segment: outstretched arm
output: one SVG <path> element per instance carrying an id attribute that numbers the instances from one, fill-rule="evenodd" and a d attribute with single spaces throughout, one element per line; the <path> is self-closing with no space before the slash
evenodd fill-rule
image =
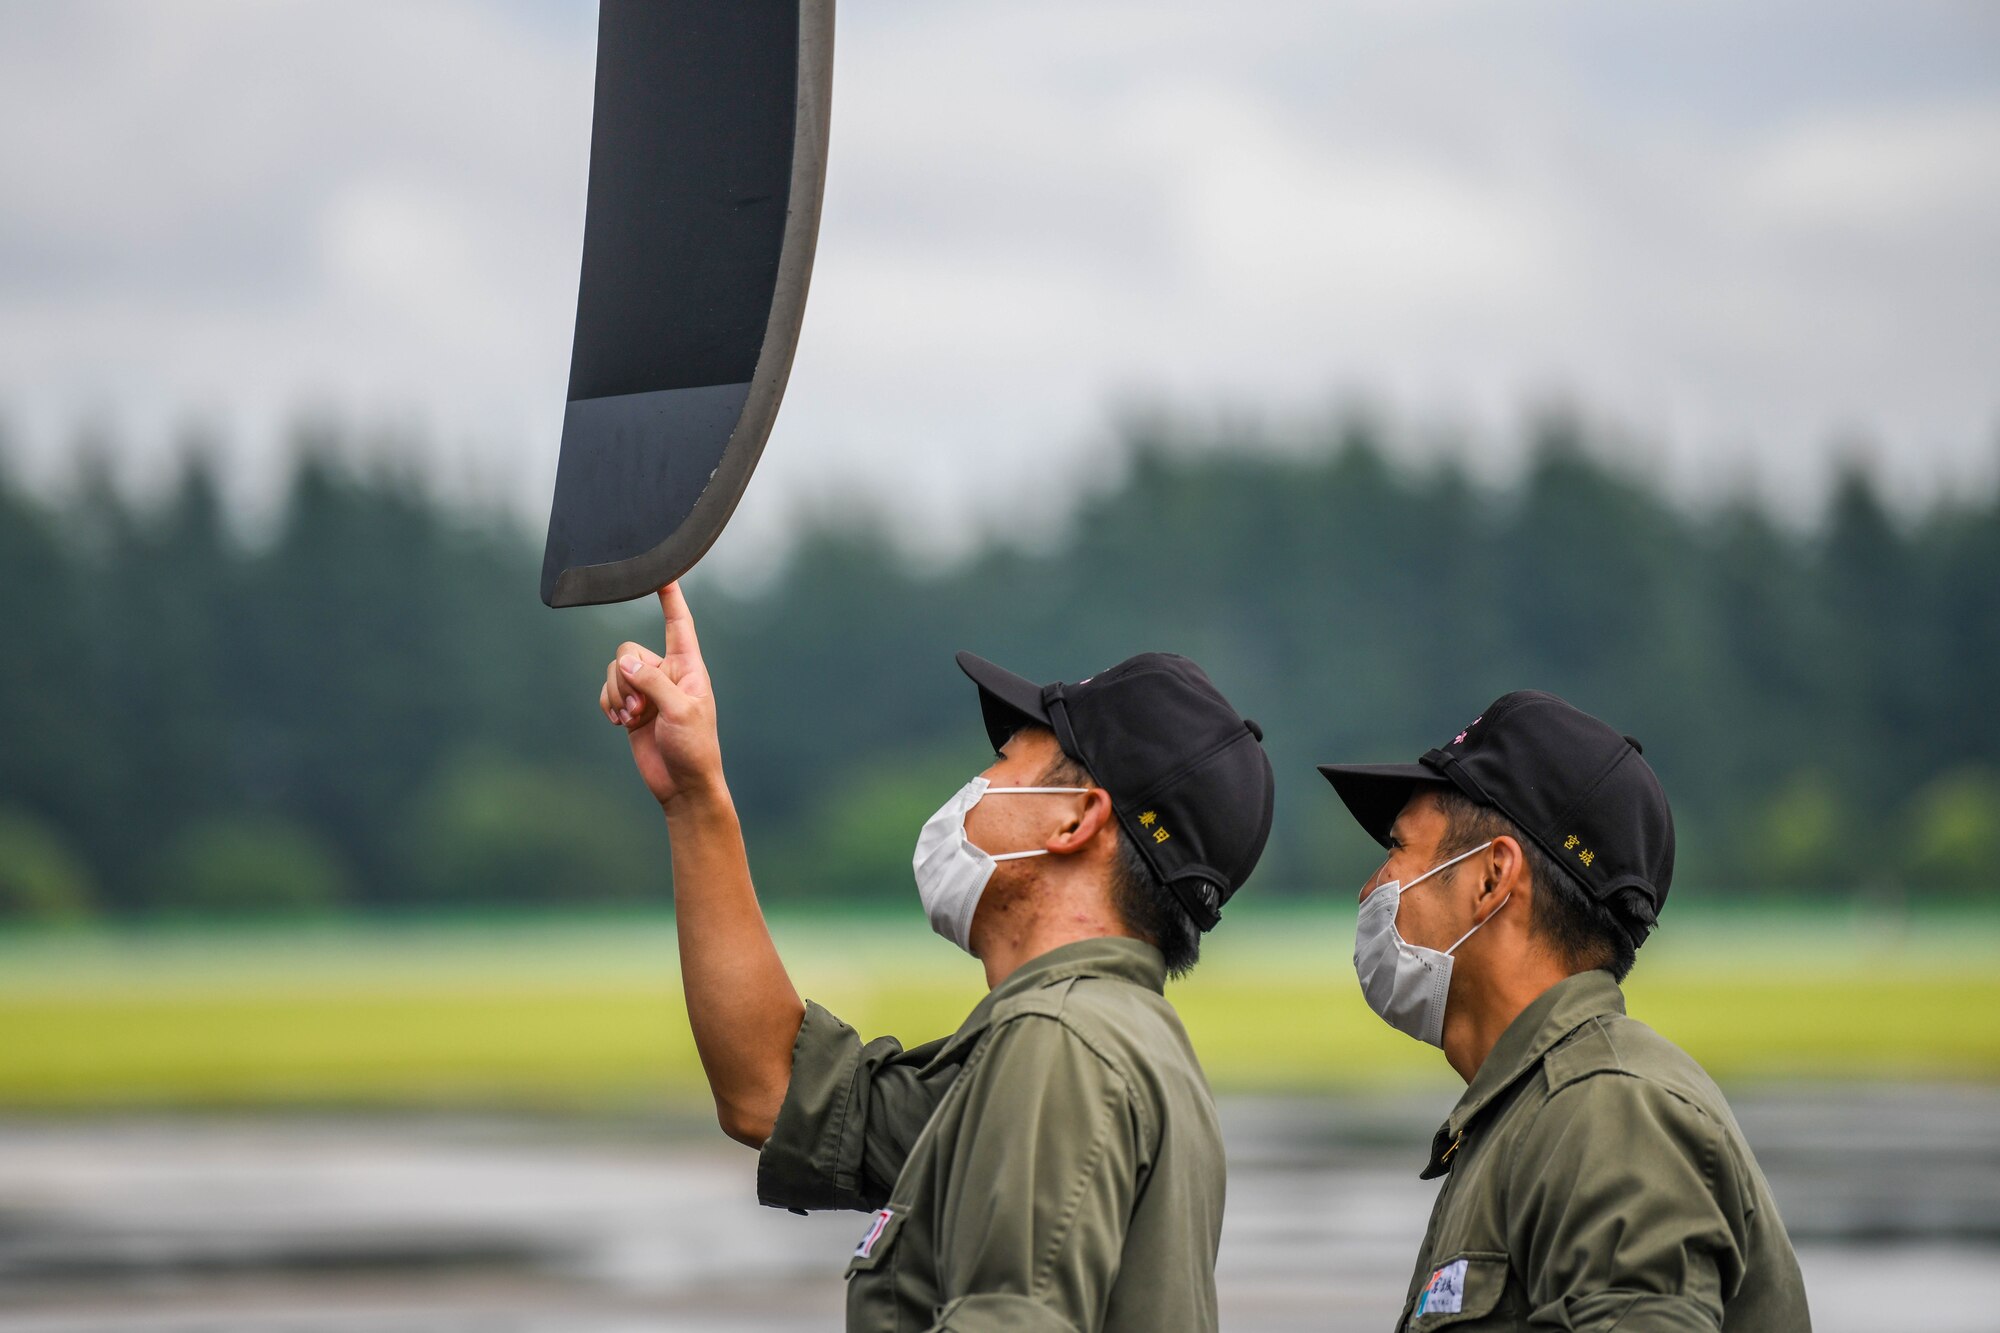
<path id="1" fill-rule="evenodd" d="M 754 893 L 738 817 L 724 781 L 712 690 L 686 601 L 677 582 L 658 592 L 665 623 L 664 654 L 626 642 L 608 668 L 599 706 L 610 721 L 625 728 L 635 765 L 664 814 L 669 832 L 681 970 L 691 1028 L 724 1131 L 740 1142 L 759 1148 L 770 1135 L 790 1080 L 793 1047 L 805 1009 L 777 953 Z"/>

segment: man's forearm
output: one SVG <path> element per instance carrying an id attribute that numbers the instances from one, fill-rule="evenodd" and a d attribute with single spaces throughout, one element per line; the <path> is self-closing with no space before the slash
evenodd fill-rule
<path id="1" fill-rule="evenodd" d="M 790 1081 L 792 1051 L 805 1011 L 772 941 L 753 888 L 739 820 L 725 787 L 712 790 L 684 795 L 667 806 L 681 970 L 689 1020 L 723 1130 L 738 1141 L 758 1147 L 769 1137 Z"/>

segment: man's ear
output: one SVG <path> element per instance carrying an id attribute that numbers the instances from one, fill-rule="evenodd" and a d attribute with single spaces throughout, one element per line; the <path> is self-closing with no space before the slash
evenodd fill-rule
<path id="1" fill-rule="evenodd" d="M 1077 796 L 1073 805 L 1069 806 L 1064 823 L 1043 844 L 1050 853 L 1058 855 L 1072 855 L 1082 851 L 1101 833 L 1115 828 L 1115 817 L 1108 791 L 1094 787 Z"/>
<path id="2" fill-rule="evenodd" d="M 1482 923 L 1506 901 L 1512 898 L 1520 898 L 1525 902 L 1531 894 L 1530 877 L 1524 852 L 1518 841 L 1509 834 L 1497 837 L 1482 859 L 1483 874 L 1475 903 L 1475 920 Z"/>

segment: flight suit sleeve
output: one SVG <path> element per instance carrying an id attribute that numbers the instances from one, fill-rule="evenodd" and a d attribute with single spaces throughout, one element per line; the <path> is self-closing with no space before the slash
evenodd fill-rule
<path id="1" fill-rule="evenodd" d="M 965 1123 L 974 1128 L 955 1145 L 936 1232 L 940 1306 L 933 1333 L 1079 1333 L 1100 1328 L 1121 1260 L 1141 1177 L 1152 1155 L 1144 1147 L 1150 1134 L 1124 1077 L 1074 1032 L 1049 1015 L 1027 1015 L 1003 1023 L 964 1073 Z"/>
<path id="2" fill-rule="evenodd" d="M 1587 1333 L 1713 1333 L 1721 1328 L 1725 1301 L 1742 1280 L 1743 1218 L 1721 1126 L 1692 1104 L 1642 1079 L 1608 1071 L 1559 1089 L 1537 1116 L 1512 1164 L 1508 1203 L 1509 1247 L 1521 1269 L 1535 1323 Z"/>
<path id="3" fill-rule="evenodd" d="M 897 1040 L 886 1036 L 863 1044 L 855 1030 L 815 1003 L 809 1002 L 794 1048 L 790 1082 L 771 1135 L 760 1152 L 757 1179 L 758 1199 L 765 1205 L 796 1211 L 834 1209 L 871 1211 L 883 1205 L 915 1141 L 951 1082 L 952 1070 L 924 1072 L 937 1042 L 905 1051 Z"/>

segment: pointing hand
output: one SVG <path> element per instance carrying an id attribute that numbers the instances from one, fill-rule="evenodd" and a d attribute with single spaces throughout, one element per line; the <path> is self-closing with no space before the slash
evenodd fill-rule
<path id="1" fill-rule="evenodd" d="M 637 769 L 650 792 L 664 810 L 683 797 L 722 788 L 722 769 L 712 689 L 701 655 L 691 612 L 677 581 L 658 590 L 664 622 L 664 653 L 657 653 L 635 642 L 623 643 L 608 666 L 599 706 L 608 720 L 625 728 Z"/>

